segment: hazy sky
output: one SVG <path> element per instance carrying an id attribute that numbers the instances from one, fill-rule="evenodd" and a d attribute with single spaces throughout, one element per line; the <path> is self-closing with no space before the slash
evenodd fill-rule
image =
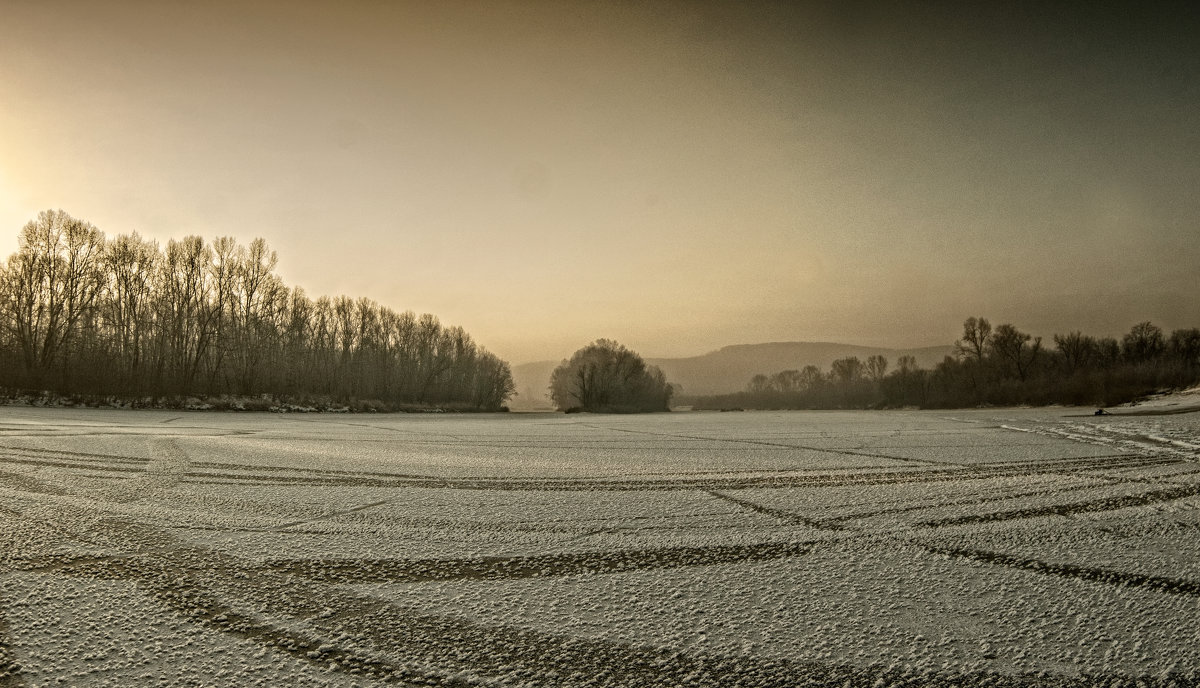
<path id="1" fill-rule="evenodd" d="M 949 343 L 967 315 L 982 315 L 1044 335 L 1075 329 L 1117 335 L 1144 318 L 1168 328 L 1200 325 L 1200 26 L 1195 9 L 1104 11 L 1097 2 L 1053 9 L 1034 3 L 829 3 L 567 2 L 123 2 L 0 1 L 0 256 L 15 251 L 17 231 L 41 209 L 61 208 L 111 234 L 137 231 L 162 242 L 189 234 L 264 237 L 279 254 L 281 275 L 310 294 L 368 296 L 397 309 L 433 312 L 513 363 L 564 356 L 595 337 L 613 337 L 648 356 L 693 355 L 732 343 L 806 339 L 903 346 Z"/>

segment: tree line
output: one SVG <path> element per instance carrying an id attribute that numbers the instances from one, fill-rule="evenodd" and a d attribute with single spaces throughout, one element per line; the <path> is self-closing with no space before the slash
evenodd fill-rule
<path id="1" fill-rule="evenodd" d="M 1052 346 L 1008 323 L 993 327 L 986 318 L 970 317 L 964 322 L 962 338 L 955 342 L 955 353 L 930 369 L 920 368 L 912 356 L 901 356 L 892 370 L 886 357 L 876 355 L 863 361 L 856 357 L 838 359 L 826 373 L 814 366 L 753 376 L 743 392 L 689 399 L 696 408 L 820 409 L 909 407 L 930 408 L 956 408 L 986 405 L 1039 405 L 1058 404 L 1108 406 L 1129 402 L 1157 391 L 1183 388 L 1200 383 L 1200 328 L 1176 329 L 1168 335 L 1150 321 L 1136 324 L 1120 339 L 1090 336 L 1078 331 L 1053 335 Z"/>
<path id="2" fill-rule="evenodd" d="M 434 315 L 395 311 L 366 298 L 331 297 L 309 298 L 300 287 L 288 287 L 275 272 L 277 256 L 260 237 L 243 246 L 229 236 L 207 242 L 197 235 L 169 241 L 164 249 L 135 233 L 108 238 L 94 226 L 60 211 L 44 211 L 20 231 L 18 251 L 0 266 L 0 386 L 11 390 L 44 390 L 66 395 L 114 396 L 128 399 L 223 395 L 272 396 L 296 400 L 371 401 L 384 408 L 429 405 L 498 410 L 515 390 L 509 365 L 474 342 L 461 327 L 444 327 Z"/>

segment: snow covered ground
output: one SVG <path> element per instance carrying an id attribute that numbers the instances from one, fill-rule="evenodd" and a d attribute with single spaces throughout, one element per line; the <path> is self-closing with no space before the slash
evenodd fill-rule
<path id="1" fill-rule="evenodd" d="M 1200 671 L 1200 413 L 1091 417 L 1072 409 L 881 412 L 683 413 L 647 416 L 545 415 L 279 415 L 11 408 L 0 413 L 0 685 L 409 685 L 1054 686 L 1194 685 Z"/>

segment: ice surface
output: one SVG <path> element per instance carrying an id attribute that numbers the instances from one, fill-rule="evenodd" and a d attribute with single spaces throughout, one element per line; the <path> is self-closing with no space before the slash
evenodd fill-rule
<path id="1" fill-rule="evenodd" d="M 0 408 L 0 675 L 0 685 L 828 685 L 1186 685 L 1200 673 L 1200 414 L 1087 418 L 1068 409 L 887 412 L 679 413 L 644 416 L 562 415 L 288 415 Z"/>

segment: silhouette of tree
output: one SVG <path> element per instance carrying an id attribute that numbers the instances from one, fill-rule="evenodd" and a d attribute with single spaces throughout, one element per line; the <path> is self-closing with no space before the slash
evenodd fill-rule
<path id="1" fill-rule="evenodd" d="M 842 383 L 849 383 L 856 382 L 862 379 L 865 371 L 865 367 L 860 359 L 854 356 L 834 360 L 831 366 L 831 378 Z"/>
<path id="2" fill-rule="evenodd" d="M 873 355 L 867 358 L 866 367 L 866 372 L 868 377 L 873 381 L 877 383 L 882 380 L 886 373 L 889 365 L 887 358 L 881 355 Z"/>
<path id="3" fill-rule="evenodd" d="M 1054 334 L 1053 339 L 1067 373 L 1071 374 L 1078 370 L 1086 369 L 1098 356 L 1098 347 L 1095 338 L 1085 335 L 1077 330 L 1066 335 Z"/>
<path id="4" fill-rule="evenodd" d="M 1134 325 L 1128 334 L 1123 337 L 1121 347 L 1123 357 L 1130 362 L 1137 363 L 1152 361 L 1159 358 L 1166 351 L 1166 346 L 1162 329 L 1147 321 Z"/>
<path id="5" fill-rule="evenodd" d="M 27 223 L 20 233 L 18 252 L 9 259 L 5 274 L 3 312 L 20 350 L 26 373 L 34 384 L 45 382 L 48 373 L 55 368 L 65 377 L 70 377 L 66 360 L 82 326 L 94 317 L 93 309 L 102 286 L 102 273 L 99 268 L 104 246 L 102 234 L 91 224 L 78 220 L 60 210 L 40 212 L 37 219 Z"/>
<path id="6" fill-rule="evenodd" d="M 575 409 L 605 412 L 641 412 L 669 410 L 669 404 L 673 389 L 658 368 L 646 365 L 641 357 L 615 341 L 600 339 L 575 352 L 571 358 L 562 362 L 552 373 L 550 388 L 552 399 L 560 410 Z"/>
<path id="7" fill-rule="evenodd" d="M 1169 343 L 1171 353 L 1185 366 L 1191 368 L 1200 366 L 1200 329 L 1194 328 L 1178 329 L 1172 332 Z"/>
<path id="8" fill-rule="evenodd" d="M 977 363 L 982 363 L 989 350 L 991 342 L 992 328 L 988 320 L 984 318 L 977 318 L 973 316 L 966 319 L 963 326 L 963 337 L 954 343 L 960 358 L 967 358 L 972 359 Z"/>
<path id="9" fill-rule="evenodd" d="M 1025 380 L 1041 351 L 1041 337 L 1034 338 L 1030 335 L 1020 331 L 1010 324 L 1002 324 L 996 328 L 990 339 L 991 348 L 1001 360 L 1006 361 L 1021 381 Z"/>
<path id="10" fill-rule="evenodd" d="M 764 374 L 757 374 L 752 377 L 747 386 L 748 391 L 752 393 L 760 393 L 765 392 L 771 389 L 771 378 Z"/>

